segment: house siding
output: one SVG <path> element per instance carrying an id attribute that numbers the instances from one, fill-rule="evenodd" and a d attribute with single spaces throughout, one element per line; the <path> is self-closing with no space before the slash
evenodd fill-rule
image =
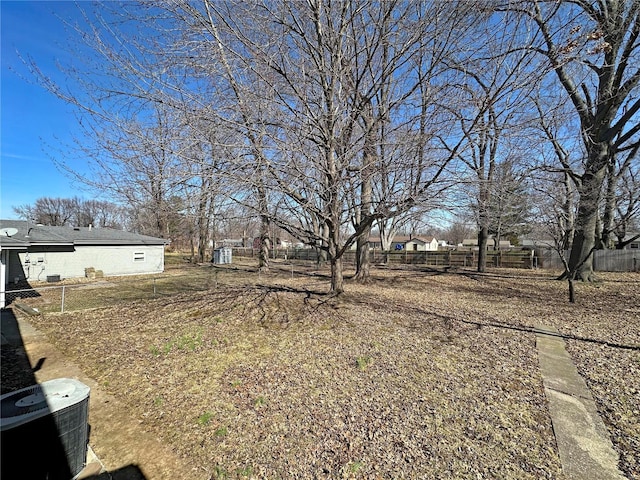
<path id="1" fill-rule="evenodd" d="M 16 255 L 19 259 L 19 265 L 11 264 L 16 267 L 12 272 L 22 272 L 25 280 L 34 281 L 45 281 L 47 276 L 58 275 L 62 278 L 76 278 L 85 276 L 85 269 L 91 267 L 101 271 L 107 276 L 132 275 L 139 274 L 160 273 L 164 271 L 164 245 L 148 245 L 88 246 L 80 246 L 76 245 L 75 248 L 62 248 L 50 247 L 38 249 L 31 248 L 28 252 L 21 252 Z M 144 253 L 144 261 L 135 261 L 133 256 L 137 253 Z"/>
<path id="2" fill-rule="evenodd" d="M 419 240 L 411 240 L 406 242 L 404 248 L 407 251 L 438 251 L 438 245 L 437 240 L 434 239 L 429 242 L 425 241 Z"/>

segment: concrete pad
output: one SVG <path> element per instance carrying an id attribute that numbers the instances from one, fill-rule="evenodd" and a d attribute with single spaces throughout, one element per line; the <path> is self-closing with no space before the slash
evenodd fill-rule
<path id="1" fill-rule="evenodd" d="M 106 471 L 102 463 L 95 454 L 91 446 L 88 446 L 87 452 L 86 463 L 84 468 L 76 478 L 76 480 L 82 480 L 89 479 L 93 477 L 97 476 Z"/>
<path id="2" fill-rule="evenodd" d="M 540 368 L 562 466 L 563 472 L 569 479 L 611 480 L 626 479 L 617 468 L 619 458 L 613 447 L 607 430 L 598 413 L 592 396 L 586 384 L 578 372 L 565 348 L 564 341 L 556 329 L 542 326 L 537 329 L 537 344 Z"/>

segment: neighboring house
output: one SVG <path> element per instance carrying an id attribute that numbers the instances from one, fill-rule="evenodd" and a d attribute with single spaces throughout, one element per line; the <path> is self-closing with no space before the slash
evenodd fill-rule
<path id="1" fill-rule="evenodd" d="M 543 249 L 554 249 L 555 251 L 556 245 L 554 239 L 525 239 L 520 239 L 521 246 L 526 247 L 532 249 L 538 248 Z"/>
<path id="2" fill-rule="evenodd" d="M 108 276 L 159 273 L 164 271 L 164 248 L 168 240 L 106 228 L 78 227 L 58 227 L 37 225 L 32 222 L 0 219 L 0 306 L 4 308 L 4 294 L 7 285 L 24 281 L 42 281 L 81 277 L 85 277 L 87 268 L 92 268 Z"/>
<path id="3" fill-rule="evenodd" d="M 380 237 L 381 236 L 370 236 L 368 240 L 369 246 L 370 249 L 374 249 L 381 250 L 382 248 L 382 241 Z M 353 249 L 356 249 L 356 244 L 354 243 Z"/>
<path id="4" fill-rule="evenodd" d="M 464 247 L 478 249 L 478 238 L 473 238 L 471 239 L 464 239 L 461 246 Z M 509 240 L 501 240 L 499 244 L 499 249 L 502 250 L 513 248 Z M 490 236 L 487 241 L 487 250 L 493 250 L 495 243 L 494 238 Z"/>
<path id="5" fill-rule="evenodd" d="M 438 251 L 438 242 L 436 238 L 432 237 L 407 237 L 397 236 L 392 243 L 391 250 L 421 251 Z"/>
<path id="6" fill-rule="evenodd" d="M 226 238 L 222 240 L 217 242 L 216 243 L 216 248 L 226 247 L 239 248 L 244 247 L 245 242 L 242 238 L 238 239 L 232 239 Z M 210 242 L 210 246 L 214 246 L 211 244 L 214 242 Z"/>
<path id="7" fill-rule="evenodd" d="M 640 237 L 638 237 L 626 245 L 625 245 L 624 249 L 633 250 L 640 250 Z M 624 241 L 628 241 L 628 240 L 640 235 L 640 233 L 636 232 L 632 232 L 634 233 L 629 233 L 624 237 Z"/>
<path id="8" fill-rule="evenodd" d="M 270 243 L 269 248 L 290 248 L 294 242 L 287 240 L 283 240 L 277 236 L 275 239 L 275 247 L 273 244 L 273 240 L 270 236 Z M 254 237 L 252 245 L 253 245 L 253 249 L 261 249 L 261 237 Z"/>
<path id="9" fill-rule="evenodd" d="M 555 244 L 554 240 L 550 239 L 522 239 L 521 243 L 523 247 L 537 248 L 550 249 L 555 249 Z M 624 248 L 626 250 L 640 250 L 640 235 L 639 237 L 626 244 Z M 624 239 L 626 241 L 631 239 L 639 235 L 638 233 L 633 233 L 631 234 L 627 234 Z"/>
<path id="10" fill-rule="evenodd" d="M 391 251 L 407 250 L 410 251 L 437 251 L 440 243 L 434 237 L 425 237 L 399 236 L 395 236 L 393 241 L 391 243 Z M 382 249 L 382 242 L 380 236 L 371 236 L 368 241 L 370 250 L 375 249 L 379 250 Z M 351 245 L 351 250 L 356 250 L 357 246 L 356 241 Z"/>

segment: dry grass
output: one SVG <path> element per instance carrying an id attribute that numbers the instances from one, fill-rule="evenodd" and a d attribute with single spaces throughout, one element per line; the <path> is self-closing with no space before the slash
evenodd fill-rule
<path id="1" fill-rule="evenodd" d="M 348 284 L 346 295 L 333 299 L 314 293 L 326 289 L 326 277 L 297 273 L 292 279 L 290 265 L 266 275 L 241 269 L 224 273 L 224 282 L 211 283 L 211 289 L 113 307 L 39 317 L 33 322 L 107 390 L 121 397 L 147 428 L 166 440 L 207 478 L 563 478 L 537 362 L 535 336 L 527 328 L 539 324 L 553 325 L 566 335 L 583 338 L 568 341 L 568 348 L 591 388 L 622 458 L 621 466 L 630 478 L 640 478 L 638 462 L 640 414 L 640 352 L 616 346 L 640 345 L 639 295 L 640 275 L 604 275 L 606 282 L 594 286 L 578 285 L 578 304 L 566 303 L 566 286 L 546 273 L 501 270 L 481 276 L 466 272 L 446 274 L 416 269 L 376 270 L 370 285 Z"/>

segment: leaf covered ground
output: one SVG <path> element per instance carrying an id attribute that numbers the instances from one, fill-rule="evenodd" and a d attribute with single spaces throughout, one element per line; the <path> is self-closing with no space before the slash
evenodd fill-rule
<path id="1" fill-rule="evenodd" d="M 119 396 L 143 425 L 171 446 L 206 478 L 485 478 L 516 479 L 563 478 L 540 375 L 532 326 L 548 324 L 568 336 L 567 347 L 594 396 L 621 459 L 620 467 L 629 478 L 640 479 L 640 406 L 640 274 L 602 274 L 603 283 L 577 286 L 578 304 L 567 303 L 566 283 L 556 281 L 550 272 L 496 270 L 484 276 L 465 271 L 446 273 L 423 269 L 375 269 L 367 286 L 348 281 L 345 295 L 336 298 L 322 295 L 328 280 L 319 272 L 310 273 L 302 267 L 276 266 L 268 275 L 240 268 L 222 272 L 208 291 L 177 294 L 113 307 L 35 317 L 31 322 L 111 394 Z"/>

